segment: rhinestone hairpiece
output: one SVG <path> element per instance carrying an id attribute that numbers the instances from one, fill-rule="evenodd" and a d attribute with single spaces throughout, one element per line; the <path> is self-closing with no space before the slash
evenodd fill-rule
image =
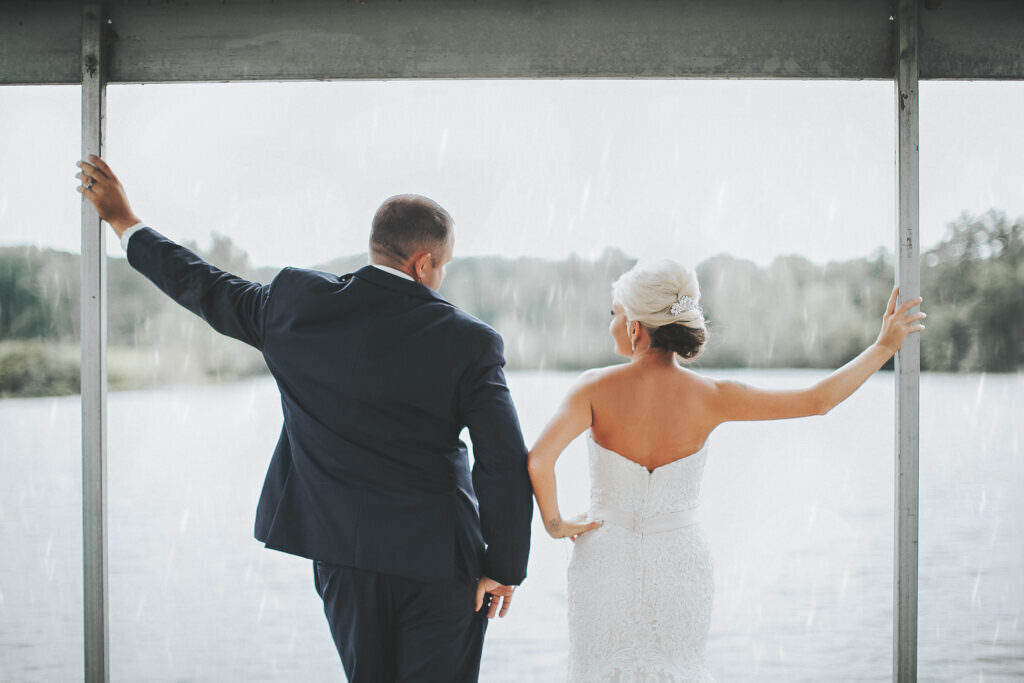
<path id="1" fill-rule="evenodd" d="M 697 302 L 691 297 L 687 295 L 682 295 L 677 302 L 673 303 L 669 309 L 669 311 L 673 316 L 677 316 L 688 310 L 697 310 L 698 308 Z"/>

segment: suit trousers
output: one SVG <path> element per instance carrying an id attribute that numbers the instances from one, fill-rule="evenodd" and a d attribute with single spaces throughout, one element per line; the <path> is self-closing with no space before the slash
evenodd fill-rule
<path id="1" fill-rule="evenodd" d="M 314 561 L 314 585 L 323 602 L 332 635 L 350 683 L 474 682 L 478 680 L 481 654 L 487 623 L 486 613 L 490 596 L 485 594 L 484 609 L 473 612 L 477 582 L 461 572 L 457 578 L 440 581 L 423 581 Z"/>

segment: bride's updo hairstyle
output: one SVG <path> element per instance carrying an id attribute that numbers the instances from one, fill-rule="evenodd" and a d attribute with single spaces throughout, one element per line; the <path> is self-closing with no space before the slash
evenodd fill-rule
<path id="1" fill-rule="evenodd" d="M 639 322 L 647 329 L 651 337 L 652 347 L 673 351 L 683 359 L 690 360 L 699 356 L 706 342 L 707 330 L 700 303 L 700 289 L 695 271 L 672 260 L 663 260 L 652 264 L 638 265 L 618 278 L 612 286 L 613 301 L 623 306 L 628 320 Z"/>

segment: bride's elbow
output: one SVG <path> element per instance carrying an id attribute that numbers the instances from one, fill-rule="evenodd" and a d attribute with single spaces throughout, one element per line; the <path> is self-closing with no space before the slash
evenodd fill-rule
<path id="1" fill-rule="evenodd" d="M 834 407 L 834 403 L 822 392 L 818 391 L 812 391 L 807 398 L 806 414 L 809 416 L 824 416 Z"/>
<path id="2" fill-rule="evenodd" d="M 545 469 L 549 468 L 549 463 L 538 453 L 534 451 L 530 451 L 527 455 L 527 469 L 531 477 L 531 478 L 543 472 Z"/>
<path id="3" fill-rule="evenodd" d="M 824 397 L 818 401 L 815 414 L 819 416 L 825 416 L 834 408 L 835 408 L 838 402 L 829 397 Z"/>

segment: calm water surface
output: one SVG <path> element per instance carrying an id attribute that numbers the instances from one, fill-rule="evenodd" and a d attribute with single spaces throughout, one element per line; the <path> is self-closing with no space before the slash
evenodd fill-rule
<path id="1" fill-rule="evenodd" d="M 273 381 L 266 378 L 215 387 L 179 387 L 110 395 L 109 489 L 111 657 L 114 681 L 325 681 L 343 678 L 313 586 L 310 562 L 267 550 L 251 538 L 255 505 L 282 417 Z M 712 435 L 703 496 L 705 532 L 715 555 L 717 591 L 709 650 L 710 669 L 723 681 L 882 681 L 890 680 L 893 506 L 893 376 L 882 373 L 828 416 L 783 422 L 724 425 Z M 1024 679 L 1024 376 L 927 375 L 922 378 L 919 665 L 921 681 L 996 681 Z M 61 681 L 82 679 L 79 398 L 0 400 L 0 681 Z M 565 570 L 571 545 L 548 538 L 537 520 L 528 578 L 509 617 L 492 622 L 486 642 L 482 681 L 558 681 L 564 679 L 566 642 Z M 509 376 L 528 442 L 534 439 L 576 374 L 534 373 Z M 587 470 L 583 440 L 576 441 L 561 458 L 557 470 L 564 512 L 584 511 L 587 505 Z M 824 376 L 818 371 L 708 371 L 767 387 L 802 386 Z"/>

